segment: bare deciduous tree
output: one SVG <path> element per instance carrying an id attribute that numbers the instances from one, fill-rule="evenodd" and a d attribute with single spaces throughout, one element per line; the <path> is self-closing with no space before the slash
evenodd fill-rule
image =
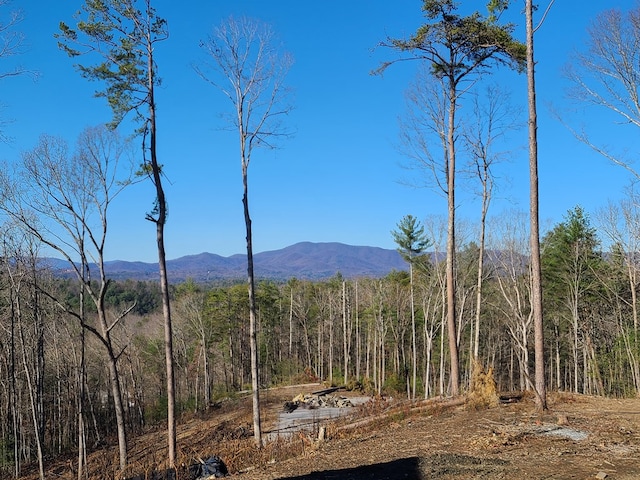
<path id="1" fill-rule="evenodd" d="M 44 327 L 43 314 L 39 301 L 38 284 L 36 274 L 39 249 L 39 242 L 14 224 L 8 224 L 2 233 L 3 239 L 2 252 L 5 259 L 12 258 L 3 262 L 9 290 L 9 316 L 11 320 L 11 342 L 12 346 L 11 357 L 12 369 L 11 389 L 13 394 L 12 417 L 17 418 L 19 403 L 15 384 L 17 372 L 21 372 L 26 384 L 30 415 L 33 426 L 33 438 L 35 442 L 39 476 L 40 480 L 45 480 L 44 463 L 45 422 L 44 409 L 44 377 L 45 373 L 44 342 Z M 27 436 L 26 432 L 18 432 L 14 422 L 14 435 L 16 439 L 21 435 Z M 16 455 L 16 472 L 19 472 L 19 455 Z M 22 361 L 22 368 L 16 368 L 19 356 Z M 18 353 L 16 345 L 20 346 Z"/>
<path id="2" fill-rule="evenodd" d="M 23 17 L 22 13 L 18 10 L 14 10 L 6 12 L 6 10 L 11 4 L 10 0 L 0 0 L 0 13 L 2 17 L 0 21 L 0 58 L 6 60 L 21 53 L 24 46 L 25 39 L 23 34 L 17 30 L 18 24 L 22 21 Z M 0 70 L 0 79 L 24 73 L 24 69 L 19 66 L 12 66 L 8 69 L 4 69 Z"/>
<path id="3" fill-rule="evenodd" d="M 588 39 L 586 51 L 576 53 L 571 64 L 565 70 L 566 77 L 570 80 L 573 86 L 569 93 L 574 100 L 583 106 L 596 108 L 602 118 L 608 118 L 607 114 L 612 113 L 612 122 L 617 122 L 618 128 L 622 128 L 626 124 L 640 128 L 640 7 L 638 6 L 624 13 L 619 9 L 607 10 L 598 15 L 588 29 Z M 576 137 L 615 164 L 620 165 L 632 174 L 636 179 L 640 179 L 640 174 L 630 160 L 626 159 L 622 151 L 615 151 L 613 146 L 606 144 L 604 139 L 599 139 L 593 130 L 581 126 L 570 127 Z"/>
<path id="4" fill-rule="evenodd" d="M 254 434 L 257 445 L 262 446 L 259 391 L 259 360 L 258 355 L 252 229 L 248 193 L 248 168 L 255 148 L 263 147 L 274 148 L 280 138 L 290 134 L 280 122 L 292 110 L 287 101 L 287 90 L 284 84 L 285 77 L 292 63 L 291 57 L 282 51 L 271 28 L 267 25 L 247 18 L 235 19 L 231 17 L 217 28 L 201 45 L 209 57 L 206 65 L 195 67 L 200 76 L 222 92 L 232 103 L 234 110 L 230 122 L 238 133 L 243 189 L 243 205 L 246 233 L 247 260 L 252 377 Z"/>
<path id="5" fill-rule="evenodd" d="M 117 364 L 120 352 L 112 337 L 112 330 L 127 311 L 113 319 L 108 318 L 105 303 L 105 297 L 108 284 L 104 264 L 109 209 L 114 199 L 130 182 L 132 170 L 128 155 L 128 144 L 120 139 L 117 133 L 101 127 L 85 130 L 79 139 L 77 151 L 71 154 L 65 141 L 56 137 L 42 136 L 37 146 L 23 155 L 23 168 L 14 177 L 4 170 L 1 177 L 2 195 L 0 207 L 13 221 L 40 242 L 64 257 L 96 308 L 98 322 L 95 327 L 85 322 L 77 312 L 71 312 L 60 302 L 60 306 L 80 320 L 83 327 L 95 335 L 104 348 L 107 356 L 118 435 L 121 463 L 126 464 L 126 436 L 124 410 Z M 97 267 L 98 280 L 90 277 L 87 273 L 90 261 Z"/>
<path id="6" fill-rule="evenodd" d="M 526 214 L 518 212 L 512 212 L 500 217 L 492 226 L 492 251 L 499 252 L 492 260 L 496 267 L 496 273 L 494 277 L 499 295 L 492 299 L 495 308 L 502 313 L 500 320 L 511 336 L 518 356 L 520 383 L 518 387 L 522 390 L 532 387 L 529 369 L 529 341 L 533 323 L 533 311 L 531 307 L 532 284 L 531 265 L 526 263 L 530 255 L 530 246 L 527 240 L 528 234 L 527 218 Z"/>
<path id="7" fill-rule="evenodd" d="M 0 66 L 0 80 L 21 75 L 25 73 L 29 73 L 24 67 L 11 61 L 15 57 L 23 52 L 25 40 L 24 35 L 18 30 L 18 26 L 23 19 L 22 11 L 18 10 L 10 10 L 11 0 L 0 0 L 0 61 L 2 61 L 2 66 Z M 8 141 L 9 139 L 5 136 L 3 128 L 7 122 L 6 118 L 0 121 L 0 141 Z M 0 107 L 4 106 L 0 102 Z"/>
<path id="8" fill-rule="evenodd" d="M 606 289 L 621 303 L 631 308 L 631 323 L 623 315 L 619 315 L 619 330 L 629 362 L 630 369 L 634 383 L 636 395 L 640 395 L 640 360 L 638 356 L 639 301 L 638 296 L 638 290 L 640 286 L 640 259 L 638 253 L 640 249 L 640 213 L 637 207 L 637 199 L 631 198 L 617 204 L 611 204 L 606 208 L 600 211 L 598 215 L 599 231 L 603 231 L 613 245 L 613 255 L 618 254 L 622 269 L 626 275 L 628 284 L 626 289 L 619 291 L 614 287 L 609 286 L 607 281 L 602 281 Z"/>
<path id="9" fill-rule="evenodd" d="M 187 281 L 179 287 L 176 295 L 175 304 L 175 309 L 177 316 L 183 320 L 185 324 L 184 328 L 197 338 L 199 343 L 197 364 L 202 358 L 203 372 L 203 395 L 204 409 L 210 408 L 211 400 L 211 368 L 209 364 L 209 350 L 213 335 L 210 321 L 205 314 L 206 295 L 193 281 Z M 196 411 L 198 408 L 198 397 L 196 394 Z M 200 380 L 196 379 L 196 386 Z"/>
<path id="10" fill-rule="evenodd" d="M 506 152 L 499 150 L 499 144 L 509 132 L 516 127 L 515 114 L 509 103 L 508 95 L 497 86 L 490 86 L 481 94 L 476 92 L 473 96 L 473 112 L 469 119 L 462 126 L 462 139 L 470 157 L 470 167 L 481 184 L 481 204 L 479 246 L 476 291 L 475 321 L 472 330 L 473 359 L 478 362 L 480 338 L 480 322 L 482 307 L 482 291 L 484 276 L 484 263 L 486 228 L 486 220 L 494 189 L 494 182 L 493 169 L 496 163 L 504 159 Z"/>

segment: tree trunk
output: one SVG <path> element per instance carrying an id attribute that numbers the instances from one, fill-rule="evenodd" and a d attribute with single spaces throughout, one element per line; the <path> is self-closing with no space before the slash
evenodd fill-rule
<path id="1" fill-rule="evenodd" d="M 448 212 L 446 265 L 447 303 L 447 321 L 450 356 L 450 375 L 451 395 L 456 397 L 459 393 L 459 365 L 457 339 L 456 324 L 455 273 L 455 162 L 456 158 L 455 149 L 455 130 L 456 90 L 453 79 L 451 79 L 449 89 L 449 102 L 447 142 L 448 149 L 447 176 L 447 190 Z"/>
<path id="2" fill-rule="evenodd" d="M 108 353 L 108 368 L 114 405 L 114 411 L 116 418 L 120 466 L 121 470 L 125 469 L 127 465 L 127 446 L 126 429 L 119 375 L 117 368 L 117 357 L 114 352 L 112 343 L 104 315 L 103 313 L 98 312 L 100 324 Z"/>
<path id="3" fill-rule="evenodd" d="M 356 279 L 355 284 L 355 323 L 356 357 L 356 361 L 355 370 L 356 380 L 360 380 L 361 356 L 361 338 L 359 312 L 359 294 L 358 282 Z"/>
<path id="4" fill-rule="evenodd" d="M 410 263 L 410 304 L 411 310 L 412 332 L 412 392 L 411 399 L 415 400 L 416 396 L 417 374 L 417 357 L 416 326 L 415 311 L 414 298 L 413 265 L 412 260 Z"/>
<path id="5" fill-rule="evenodd" d="M 425 359 L 424 388 L 424 398 L 428 399 L 431 392 L 430 388 L 431 376 L 431 362 L 433 346 L 434 328 L 434 323 L 429 321 L 429 315 L 430 309 L 423 302 L 424 327 L 423 331 L 424 343 L 424 347 L 423 345 Z"/>
<path id="6" fill-rule="evenodd" d="M 175 386 L 173 352 L 173 342 L 172 325 L 170 307 L 169 288 L 166 265 L 166 256 L 164 248 L 164 224 L 157 221 L 157 240 L 159 264 L 160 282 L 163 309 L 164 325 L 165 361 L 166 372 L 168 421 L 167 425 L 169 468 L 175 467 L 176 455 L 176 425 L 175 414 L 176 410 L 175 401 Z"/>
<path id="7" fill-rule="evenodd" d="M 444 397 L 445 394 L 445 350 L 444 345 L 446 317 L 446 309 L 443 308 L 440 329 L 440 353 L 439 376 L 439 394 Z M 444 291 L 442 295 L 447 295 Z"/>
<path id="8" fill-rule="evenodd" d="M 79 301 L 79 313 L 81 325 L 80 333 L 81 337 L 81 346 L 79 372 L 77 381 L 79 393 L 77 401 L 78 409 L 78 464 L 77 479 L 80 480 L 88 476 L 87 466 L 86 445 L 86 432 L 84 422 L 84 409 L 86 390 L 86 343 L 85 320 L 85 308 L 84 304 L 85 298 L 85 294 L 84 285 L 88 271 L 88 265 L 83 257 L 82 273 L 83 278 L 80 284 Z"/>
<path id="9" fill-rule="evenodd" d="M 43 440 L 40 435 L 40 430 L 38 424 L 38 416 L 33 382 L 31 378 L 31 372 L 27 360 L 26 347 L 25 345 L 24 330 L 22 323 L 22 315 L 19 300 L 16 295 L 16 300 L 18 303 L 15 310 L 18 321 L 18 330 L 20 337 L 24 372 L 27 383 L 29 395 L 32 418 L 34 429 L 34 434 L 36 443 L 38 466 L 39 478 L 43 480 L 45 479 L 44 470 L 44 460 L 42 446 L 42 442 Z"/>
<path id="10" fill-rule="evenodd" d="M 573 381 L 574 385 L 573 388 L 574 393 L 579 393 L 579 354 L 578 331 L 578 322 L 575 316 L 572 319 L 572 337 L 573 369 Z"/>
<path id="11" fill-rule="evenodd" d="M 329 349 L 328 354 L 329 384 L 332 385 L 333 383 L 333 362 L 334 344 L 333 346 L 334 334 L 333 330 L 334 324 L 334 318 L 331 298 L 329 298 Z"/>
<path id="12" fill-rule="evenodd" d="M 44 343 L 44 328 L 38 292 L 38 284 L 36 262 L 36 252 L 31 252 L 30 260 L 31 264 L 30 266 L 33 285 L 31 291 L 34 322 L 36 341 L 35 387 L 35 408 L 36 426 L 40 442 L 44 442 L 45 434 L 44 393 L 45 360 Z"/>
<path id="13" fill-rule="evenodd" d="M 483 183 L 483 192 L 481 218 L 480 242 L 479 249 L 477 280 L 476 302 L 474 331 L 475 337 L 473 343 L 473 357 L 477 363 L 479 359 L 479 335 L 482 300 L 483 275 L 485 242 L 486 219 L 490 200 L 487 185 L 487 180 L 485 176 Z"/>
<path id="14" fill-rule="evenodd" d="M 252 391 L 253 415 L 254 437 L 257 448 L 262 448 L 261 422 L 260 409 L 259 374 L 259 366 L 257 336 L 257 329 L 254 270 L 253 260 L 252 237 L 251 220 L 249 212 L 247 166 L 243 159 L 243 172 L 242 170 L 244 192 L 243 197 L 243 202 L 246 231 L 247 261 L 249 308 L 250 323 L 249 327 Z"/>
<path id="15" fill-rule="evenodd" d="M 21 440 L 21 430 L 19 427 L 19 421 L 18 408 L 19 404 L 17 387 L 16 354 L 16 317 L 14 309 L 14 303 L 12 300 L 11 306 L 10 357 L 10 388 L 11 392 L 10 394 L 12 418 L 12 431 L 14 439 L 13 451 L 14 465 L 14 475 L 18 479 L 21 467 L 19 451 L 19 447 Z"/>
<path id="16" fill-rule="evenodd" d="M 211 397 L 210 399 L 211 389 L 211 377 L 207 351 L 207 345 L 203 326 L 202 343 L 203 365 L 203 370 L 204 380 L 203 384 L 204 394 L 203 401 L 204 399 L 204 410 L 208 409 L 211 403 Z"/>
<path id="17" fill-rule="evenodd" d="M 366 348 L 365 357 L 365 377 L 369 380 L 371 377 L 371 349 L 372 341 L 371 337 L 372 327 L 370 320 L 367 324 Z"/>
<path id="18" fill-rule="evenodd" d="M 343 372 L 344 370 L 343 379 L 343 383 L 345 386 L 348 382 L 348 375 L 349 345 L 348 340 L 350 337 L 347 327 L 347 312 L 346 289 L 346 281 L 343 280 L 342 285 L 342 302 L 343 336 L 343 357 L 344 363 Z"/>
<path id="19" fill-rule="evenodd" d="M 288 351 L 290 360 L 291 359 L 293 347 L 293 304 L 294 300 L 293 291 L 293 284 L 291 284 L 290 299 L 289 322 L 289 344 Z"/>
<path id="20" fill-rule="evenodd" d="M 530 234 L 532 277 L 532 307 L 534 318 L 535 368 L 536 406 L 543 411 L 547 410 L 546 387 L 544 357 L 544 331 L 542 301 L 542 288 L 540 254 L 539 224 L 538 169 L 536 97 L 535 81 L 534 40 L 533 17 L 533 0 L 526 0 L 525 8 L 526 22 L 527 78 L 528 90 L 528 105 L 529 117 L 528 122 L 529 144 L 530 196 Z"/>
<path id="21" fill-rule="evenodd" d="M 167 207 L 165 195 L 162 183 L 162 176 L 161 167 L 157 160 L 157 133 L 155 91 L 155 68 L 153 54 L 153 40 L 148 36 L 147 41 L 148 54 L 147 59 L 147 87 L 149 94 L 148 102 L 149 110 L 150 143 L 149 147 L 151 158 L 151 165 L 153 182 L 156 190 L 157 216 L 155 220 L 160 282 L 162 301 L 164 326 L 165 359 L 167 394 L 167 411 L 168 461 L 170 469 L 175 467 L 176 453 L 176 421 L 174 364 L 173 355 L 173 339 L 169 287 L 166 265 L 166 258 L 164 236 L 164 230 L 167 214 Z"/>

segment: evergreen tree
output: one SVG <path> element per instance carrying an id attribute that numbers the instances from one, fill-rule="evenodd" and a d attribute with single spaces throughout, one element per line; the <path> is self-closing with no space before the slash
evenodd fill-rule
<path id="1" fill-rule="evenodd" d="M 544 296 L 544 303 L 549 315 L 555 317 L 558 323 L 567 323 L 569 327 L 573 360 L 573 388 L 577 393 L 580 388 L 580 379 L 584 380 L 584 375 L 580 374 L 581 350 L 588 347 L 589 341 L 587 323 L 591 321 L 590 315 L 600 284 L 596 274 L 603 268 L 603 261 L 596 232 L 582 208 L 578 206 L 567 214 L 566 218 L 543 238 L 541 259 Z"/>
<path id="2" fill-rule="evenodd" d="M 60 48 L 73 58 L 86 54 L 95 54 L 99 59 L 97 63 L 76 65 L 82 76 L 90 80 L 96 80 L 105 83 L 105 88 L 97 92 L 96 96 L 106 98 L 113 112 L 112 127 L 117 127 L 127 115 L 133 114 L 138 125 L 137 132 L 143 136 L 143 159 L 139 173 L 150 178 L 156 189 L 156 198 L 151 212 L 145 218 L 155 224 L 165 331 L 165 345 L 168 403 L 168 441 L 170 466 L 174 466 L 176 449 L 175 410 L 175 389 L 172 334 L 169 288 L 166 266 L 164 231 L 167 218 L 167 205 L 162 180 L 162 167 L 158 161 L 156 144 L 157 134 L 155 88 L 159 82 L 154 55 L 156 44 L 168 38 L 167 22 L 158 16 L 150 0 L 86 0 L 75 30 L 60 21 L 60 32 L 57 36 Z M 126 456 L 121 458 L 121 468 L 126 465 Z"/>
<path id="3" fill-rule="evenodd" d="M 416 218 L 411 215 L 406 215 L 398 224 L 398 230 L 391 232 L 395 242 L 398 246 L 398 250 L 401 255 L 409 264 L 410 268 L 411 310 L 412 332 L 412 398 L 415 399 L 416 394 L 417 372 L 417 366 L 416 325 L 414 299 L 414 262 L 425 250 L 431 246 L 431 242 L 426 236 L 424 232 L 424 228 Z"/>

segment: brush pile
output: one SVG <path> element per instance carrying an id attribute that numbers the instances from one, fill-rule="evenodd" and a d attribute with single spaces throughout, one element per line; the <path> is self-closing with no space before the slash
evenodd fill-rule
<path id="1" fill-rule="evenodd" d="M 349 399 L 343 396 L 333 395 L 326 390 L 318 392 L 314 392 L 310 394 L 300 394 L 293 398 L 292 401 L 286 401 L 283 408 L 285 412 L 290 413 L 299 408 L 311 409 L 326 408 L 343 408 L 352 407 L 353 405 Z"/>

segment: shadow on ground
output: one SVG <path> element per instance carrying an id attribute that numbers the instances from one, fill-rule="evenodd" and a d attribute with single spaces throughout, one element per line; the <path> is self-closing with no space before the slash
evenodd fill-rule
<path id="1" fill-rule="evenodd" d="M 288 477 L 281 480 L 331 480 L 335 479 L 346 480 L 362 480 L 366 479 L 387 480 L 406 480 L 415 479 L 420 480 L 424 478 L 420 471 L 420 457 L 410 457 L 412 458 L 401 459 L 389 462 L 338 470 L 328 470 L 315 472 L 305 475 L 293 477 Z"/>
<path id="2" fill-rule="evenodd" d="M 428 457 L 411 457 L 388 462 L 356 467 L 347 469 L 318 471 L 299 476 L 282 478 L 281 480 L 374 480 L 424 480 L 438 478 L 454 478 L 458 475 L 468 478 L 468 474 L 479 475 L 493 475 L 504 472 L 508 462 L 498 459 L 488 459 L 456 454 L 436 454 Z"/>

